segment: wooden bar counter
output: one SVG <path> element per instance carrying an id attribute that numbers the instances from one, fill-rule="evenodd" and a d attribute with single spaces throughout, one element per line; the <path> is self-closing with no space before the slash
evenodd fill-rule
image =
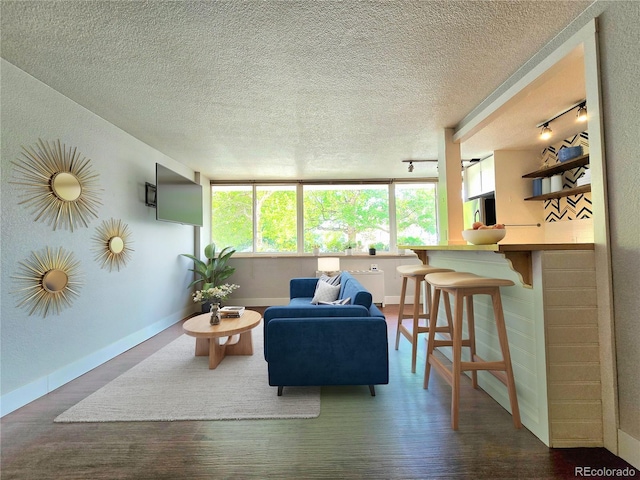
<path id="1" fill-rule="evenodd" d="M 551 448 L 603 446 L 602 397 L 594 243 L 558 243 L 554 244 L 432 245 L 399 247 L 413 250 L 421 261 L 426 264 L 493 277 L 511 279 L 516 285 L 501 290 L 516 386 L 523 424 Z M 488 359 L 497 358 L 499 349 L 488 295 L 474 296 L 478 356 Z M 508 411 L 510 407 L 506 388 L 488 372 L 479 372 L 479 385 Z M 445 318 L 442 303 L 438 318 Z"/>
<path id="2" fill-rule="evenodd" d="M 513 269 L 520 275 L 521 282 L 526 286 L 532 286 L 532 252 L 537 251 L 543 251 L 560 250 L 564 251 L 577 250 L 594 250 L 594 243 L 554 243 L 552 244 L 502 244 L 480 245 L 460 244 L 438 245 L 410 246 L 401 246 L 398 248 L 410 249 L 415 252 L 419 259 L 425 264 L 429 264 L 428 257 L 430 251 L 486 251 L 502 253 L 511 264 Z"/>

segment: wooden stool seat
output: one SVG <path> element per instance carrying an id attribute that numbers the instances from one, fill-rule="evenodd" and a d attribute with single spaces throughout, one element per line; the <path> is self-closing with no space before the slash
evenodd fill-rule
<path id="1" fill-rule="evenodd" d="M 467 272 L 453 272 L 449 273 L 437 273 L 429 274 L 429 278 L 427 280 L 433 287 L 458 287 L 462 288 L 475 287 L 489 287 L 512 286 L 515 284 L 511 280 L 505 279 L 486 277 L 479 276 L 475 274 Z"/>
<path id="2" fill-rule="evenodd" d="M 460 378 L 463 371 L 471 371 L 472 385 L 477 389 L 477 370 L 488 370 L 507 386 L 514 425 L 517 429 L 522 427 L 519 410 L 500 293 L 500 287 L 515 285 L 511 280 L 505 279 L 485 277 L 466 272 L 444 273 L 440 272 L 426 275 L 425 280 L 434 287 L 434 292 L 430 315 L 430 322 L 425 369 L 424 388 L 428 388 L 429 375 L 431 365 L 452 387 L 451 424 L 453 429 L 458 430 L 458 419 L 460 384 Z M 473 295 L 485 294 L 491 296 L 495 322 L 503 360 L 495 361 L 487 361 L 476 355 L 473 303 Z M 445 296 L 445 307 L 449 304 L 448 295 L 454 296 L 454 308 L 453 331 L 450 339 L 435 339 L 437 316 L 441 291 Z M 435 347 L 453 347 L 451 368 L 445 365 L 434 353 Z M 468 339 L 462 339 L 463 309 L 466 300 Z M 470 361 L 462 361 L 462 346 L 471 348 Z"/>
<path id="3" fill-rule="evenodd" d="M 399 346 L 400 334 L 404 335 L 412 345 L 412 363 L 411 370 L 414 374 L 416 370 L 417 346 L 417 338 L 420 333 L 426 333 L 430 330 L 428 322 L 431 303 L 431 288 L 425 279 L 425 275 L 447 272 L 455 272 L 450 269 L 421 264 L 417 265 L 403 265 L 397 267 L 397 272 L 402 276 L 402 285 L 398 315 L 398 321 L 396 335 L 395 349 L 398 350 Z M 406 297 L 407 283 L 408 279 L 412 279 L 415 283 L 413 307 L 412 313 L 408 314 L 404 312 Z M 425 280 L 426 313 L 421 316 L 425 319 L 425 324 L 420 326 L 420 312 L 421 284 Z M 437 327 L 437 331 L 446 332 L 451 332 L 451 319 L 450 310 L 447 308 L 447 318 L 449 322 L 447 326 Z M 414 321 L 411 331 L 401 323 L 405 318 L 410 318 Z"/>
<path id="4" fill-rule="evenodd" d="M 420 264 L 421 265 L 402 265 L 397 267 L 397 272 L 402 276 L 407 276 L 424 275 L 432 273 L 443 272 L 454 272 L 450 269 L 443 268 Z"/>

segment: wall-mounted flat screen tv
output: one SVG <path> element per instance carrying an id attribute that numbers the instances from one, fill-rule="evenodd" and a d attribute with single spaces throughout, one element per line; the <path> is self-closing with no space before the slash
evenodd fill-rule
<path id="1" fill-rule="evenodd" d="M 198 226 L 203 226 L 203 194 L 201 185 L 159 164 L 156 164 L 156 216 L 157 220 L 165 221 Z"/>

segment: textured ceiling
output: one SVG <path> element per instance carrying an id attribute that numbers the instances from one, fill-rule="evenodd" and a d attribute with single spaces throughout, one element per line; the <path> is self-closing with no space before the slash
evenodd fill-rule
<path id="1" fill-rule="evenodd" d="M 585 9 L 592 1 L 343 1 L 236 1 L 216 2 L 114 1 L 18 2 L 1 1 L 1 54 L 6 60 L 134 136 L 180 162 L 214 179 L 274 179 L 397 178 L 436 175 L 435 164 L 422 163 L 409 175 L 402 158 L 436 158 L 438 137 L 443 128 L 454 127 L 475 107 Z M 482 156 L 496 144 L 489 131 L 463 145 L 463 157 Z"/>

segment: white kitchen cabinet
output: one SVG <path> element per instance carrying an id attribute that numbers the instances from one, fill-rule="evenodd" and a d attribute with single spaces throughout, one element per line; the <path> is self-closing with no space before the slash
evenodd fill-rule
<path id="1" fill-rule="evenodd" d="M 464 183 L 465 195 L 464 193 L 465 200 L 471 199 L 481 195 L 481 181 L 480 162 L 475 163 L 464 169 Z"/>
<path id="2" fill-rule="evenodd" d="M 464 169 L 464 196 L 465 200 L 471 199 L 494 192 L 495 188 L 495 172 L 494 157 L 492 155 Z"/>
<path id="3" fill-rule="evenodd" d="M 481 171 L 481 188 L 482 194 L 487 194 L 495 191 L 495 169 L 494 156 L 490 156 L 480 162 Z"/>

